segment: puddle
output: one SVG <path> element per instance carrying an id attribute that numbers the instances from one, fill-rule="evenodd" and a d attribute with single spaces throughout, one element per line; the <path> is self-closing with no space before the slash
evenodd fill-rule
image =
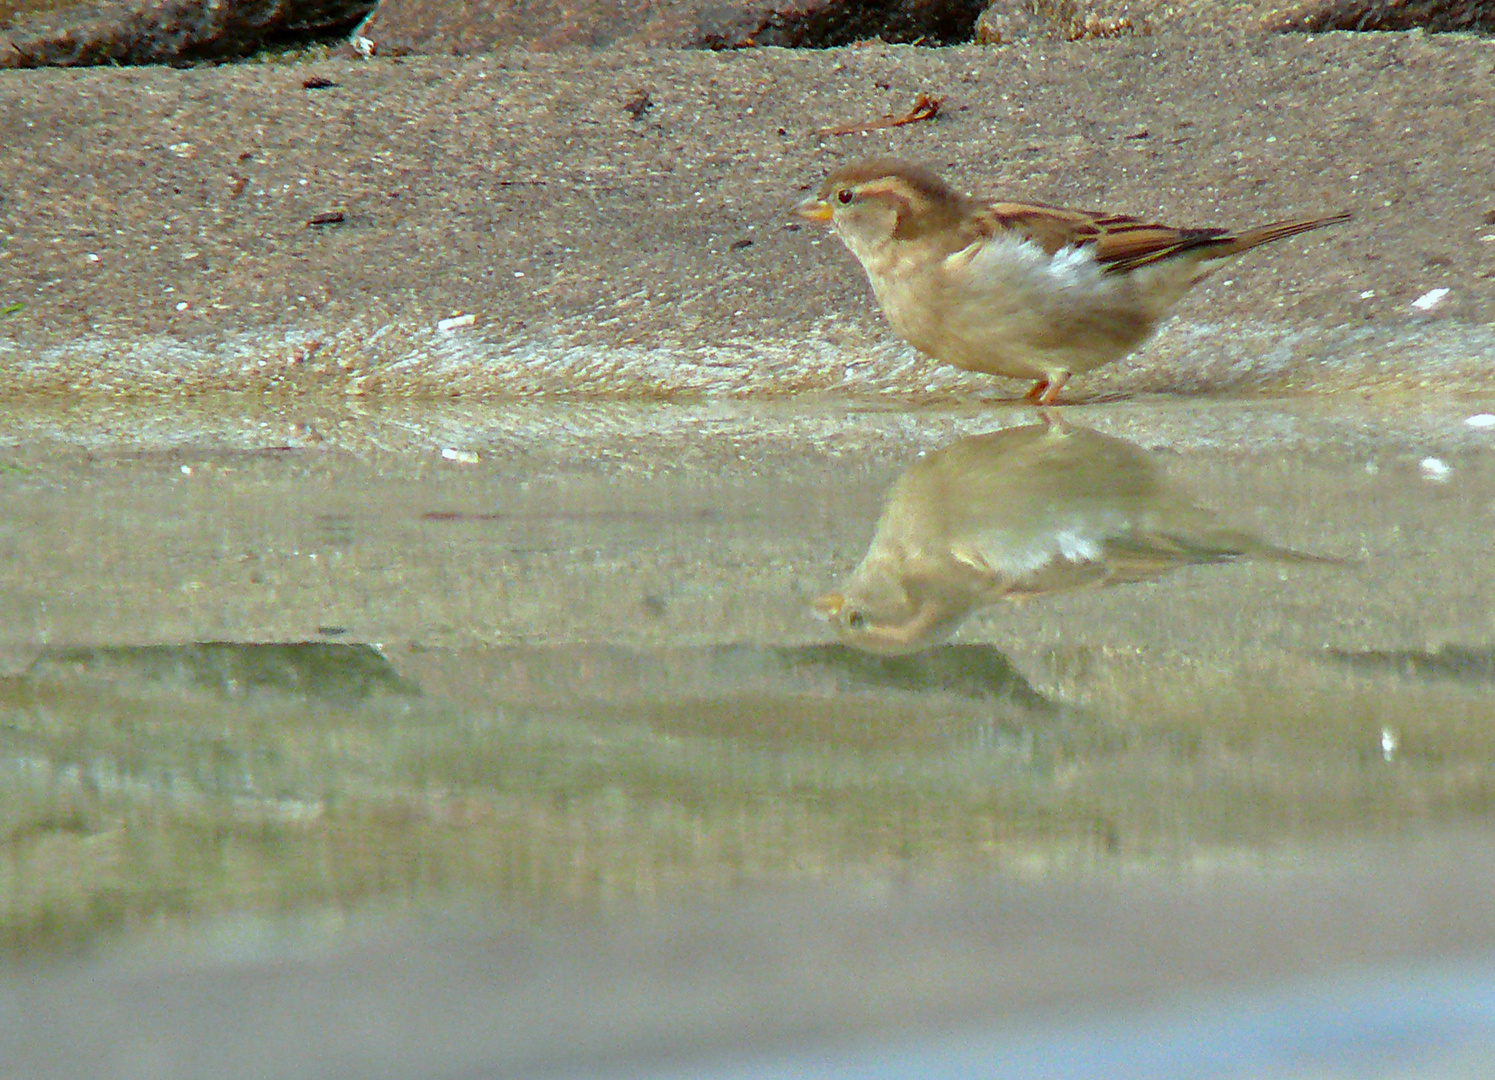
<path id="1" fill-rule="evenodd" d="M 257 913 L 301 916 L 475 898 L 538 918 L 623 919 L 649 905 L 793 881 L 830 884 L 872 871 L 1019 881 L 1233 865 L 1342 842 L 1486 822 L 1495 789 L 1495 574 L 1489 554 L 1495 455 L 1466 402 L 1401 410 L 1302 404 L 1131 402 L 1040 417 L 1029 409 L 696 405 L 185 412 L 175 418 L 40 410 L 9 414 L 0 432 L 0 943 L 14 961 Z"/>
<path id="2" fill-rule="evenodd" d="M 526 905 L 600 905 L 668 890 L 872 863 L 984 870 L 1163 861 L 1484 815 L 1492 794 L 1492 586 L 1488 545 L 1495 459 L 1459 410 L 1402 417 L 1275 406 L 1161 407 L 1138 403 L 1038 419 L 1028 410 L 525 408 L 321 417 L 206 413 L 175 428 L 21 413 L 0 466 L 0 719 L 6 947 L 24 951 L 173 917 L 269 907 L 294 910 L 477 889 Z M 824 616 L 825 596 L 888 607 L 878 618 L 928 619 L 892 649 Z M 1420 462 L 1436 454 L 1448 469 L 1434 481 Z"/>

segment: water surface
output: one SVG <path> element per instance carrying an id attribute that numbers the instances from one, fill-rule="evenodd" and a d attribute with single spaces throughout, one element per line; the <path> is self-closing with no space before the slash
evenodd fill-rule
<path id="1" fill-rule="evenodd" d="M 848 586 L 901 476 L 1016 427 L 1050 439 L 1031 410 L 658 405 L 341 412 L 208 410 L 166 423 L 125 411 L 111 421 L 36 410 L 10 414 L 0 447 L 0 942 L 15 963 L 226 918 L 353 913 L 381 905 L 479 903 L 540 918 L 628 921 L 653 906 L 797 882 L 824 886 L 870 874 L 955 875 L 1000 883 L 1141 872 L 1180 882 L 1208 867 L 1272 864 L 1343 842 L 1411 843 L 1427 829 L 1485 828 L 1495 786 L 1495 591 L 1488 540 L 1495 497 L 1495 435 L 1464 420 L 1482 409 L 1462 401 L 1416 407 L 1144 402 L 1062 411 L 1061 435 L 1104 441 L 1107 464 L 1062 498 L 1075 473 L 1016 472 L 1011 458 L 980 458 L 981 482 L 916 498 L 919 536 L 945 539 L 958 509 L 969 533 L 953 550 L 1056 552 L 1060 570 L 1014 600 L 929 578 L 963 605 L 948 627 L 894 656 L 861 650 L 815 614 L 815 599 Z M 1113 568 L 1100 576 L 1069 572 L 1086 560 Z"/>

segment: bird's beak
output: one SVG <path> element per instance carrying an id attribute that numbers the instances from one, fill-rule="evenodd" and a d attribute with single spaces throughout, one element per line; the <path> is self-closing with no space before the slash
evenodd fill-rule
<path id="1" fill-rule="evenodd" d="M 838 616 L 845 602 L 844 596 L 839 593 L 830 593 L 818 597 L 812 602 L 812 606 L 818 617 L 827 622 L 835 620 Z"/>
<path id="2" fill-rule="evenodd" d="M 806 220 L 817 222 L 829 222 L 832 218 L 832 207 L 824 200 L 818 197 L 813 196 L 796 205 L 792 212 L 797 216 Z"/>

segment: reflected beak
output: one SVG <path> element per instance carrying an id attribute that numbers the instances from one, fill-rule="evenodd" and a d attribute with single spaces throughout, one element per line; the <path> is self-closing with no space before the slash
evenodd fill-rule
<path id="1" fill-rule="evenodd" d="M 816 598 L 811 604 L 818 618 L 828 622 L 833 621 L 837 618 L 845 602 L 844 596 L 839 593 L 830 593 Z"/>
<path id="2" fill-rule="evenodd" d="M 803 219 L 816 222 L 829 222 L 832 218 L 832 207 L 822 199 L 813 196 L 796 205 L 793 209 L 793 214 Z"/>

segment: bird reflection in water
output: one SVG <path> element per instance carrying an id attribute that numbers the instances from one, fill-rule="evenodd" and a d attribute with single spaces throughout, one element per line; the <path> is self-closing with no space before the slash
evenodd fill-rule
<path id="1" fill-rule="evenodd" d="M 976 609 L 990 604 L 1082 588 L 1154 580 L 1176 568 L 1256 557 L 1295 562 L 1332 563 L 1337 560 L 1299 553 L 1225 526 L 1168 485 L 1144 449 L 1128 441 L 1071 425 L 1046 415 L 1043 423 L 964 438 L 913 463 L 892 486 L 867 553 L 841 591 L 819 597 L 813 605 L 849 646 L 880 654 L 913 653 L 940 642 Z"/>

